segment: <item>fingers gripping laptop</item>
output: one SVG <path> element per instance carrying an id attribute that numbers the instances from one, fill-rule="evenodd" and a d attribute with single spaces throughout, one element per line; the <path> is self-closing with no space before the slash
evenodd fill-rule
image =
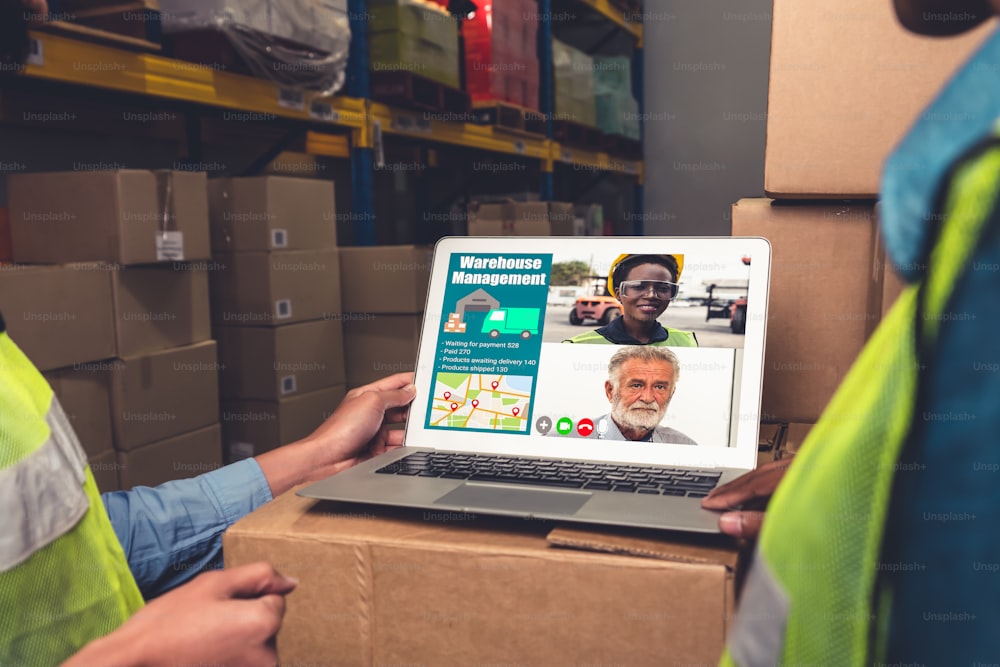
<path id="1" fill-rule="evenodd" d="M 770 262 L 769 242 L 758 238 L 555 237 L 445 238 L 436 246 L 415 371 L 416 397 L 411 406 L 403 447 L 300 490 L 305 497 L 432 509 L 714 533 L 719 515 L 699 507 L 708 490 L 753 468 L 756 463 Z"/>

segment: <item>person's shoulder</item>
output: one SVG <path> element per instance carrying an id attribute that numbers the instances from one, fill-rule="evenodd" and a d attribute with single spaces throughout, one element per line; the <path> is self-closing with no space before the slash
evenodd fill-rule
<path id="1" fill-rule="evenodd" d="M 659 343 L 659 345 L 677 347 L 698 347 L 699 345 L 695 332 L 666 327 L 667 335 L 665 340 Z"/>
<path id="2" fill-rule="evenodd" d="M 697 445 L 697 442 L 685 434 L 673 428 L 665 426 L 659 426 L 655 429 L 659 441 L 668 444 Z"/>
<path id="3" fill-rule="evenodd" d="M 604 337 L 599 329 L 586 332 L 562 341 L 564 343 L 589 344 L 607 344 L 610 342 Z"/>

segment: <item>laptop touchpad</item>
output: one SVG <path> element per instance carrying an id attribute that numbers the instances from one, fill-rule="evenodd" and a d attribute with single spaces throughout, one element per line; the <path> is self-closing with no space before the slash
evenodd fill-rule
<path id="1" fill-rule="evenodd" d="M 437 499 L 434 504 L 456 506 L 473 511 L 477 508 L 515 511 L 527 513 L 574 514 L 586 502 L 591 498 L 592 494 L 583 492 L 521 488 L 486 484 L 466 483 Z"/>

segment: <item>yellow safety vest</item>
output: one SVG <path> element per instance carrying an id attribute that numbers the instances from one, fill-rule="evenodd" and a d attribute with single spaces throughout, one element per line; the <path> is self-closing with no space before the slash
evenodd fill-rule
<path id="1" fill-rule="evenodd" d="M 43 377 L 7 335 L 0 330 L 0 619 L 0 665 L 58 665 L 90 641 L 114 631 L 144 603 L 131 574 L 125 556 L 107 516 L 84 453 L 62 409 Z"/>
<path id="2" fill-rule="evenodd" d="M 968 269 L 974 252 L 998 204 L 1000 176 L 1000 149 L 995 145 L 957 169 L 944 205 L 943 224 L 928 260 L 931 269 L 921 285 L 906 288 L 860 355 L 805 442 L 772 499 L 722 663 L 744 667 L 798 665 L 866 666 L 883 662 L 891 612 L 891 591 L 878 579 L 878 568 L 895 472 L 914 417 L 918 384 L 918 352 L 936 344 L 939 324 L 960 277 Z"/>
<path id="3" fill-rule="evenodd" d="M 698 347 L 697 340 L 692 332 L 684 331 L 671 328 L 666 328 L 669 337 L 665 340 L 647 344 L 657 346 L 682 347 Z M 613 344 L 595 330 L 593 330 L 562 341 L 565 343 L 588 344 Z"/>

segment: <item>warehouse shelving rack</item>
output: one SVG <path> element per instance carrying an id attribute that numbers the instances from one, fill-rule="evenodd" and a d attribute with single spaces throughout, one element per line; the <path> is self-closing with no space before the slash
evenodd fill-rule
<path id="1" fill-rule="evenodd" d="M 22 76 L 68 90 L 103 90 L 147 99 L 196 111 L 227 110 L 256 115 L 289 128 L 285 139 L 270 148 L 247 172 L 260 169 L 298 138 L 311 155 L 351 159 L 354 237 L 357 245 L 375 245 L 375 208 L 374 173 L 378 143 L 384 137 L 403 137 L 430 145 L 456 146 L 489 154 L 511 155 L 538 161 L 541 175 L 540 199 L 553 200 L 555 164 L 567 164 L 593 171 L 624 174 L 635 179 L 635 211 L 642 211 L 643 162 L 565 146 L 552 139 L 553 90 L 551 0 L 539 0 L 540 29 L 541 111 L 548 118 L 546 135 L 534 137 L 504 131 L 499 127 L 461 122 L 429 120 L 420 114 L 370 100 L 366 0 L 348 0 L 352 39 L 347 71 L 346 94 L 329 97 L 285 89 L 266 81 L 160 56 L 77 39 L 46 31 L 32 31 L 32 54 Z M 573 0 L 606 18 L 609 24 L 630 34 L 637 44 L 633 66 L 635 81 L 641 83 L 642 53 L 642 24 L 628 22 L 622 12 L 605 0 Z M 188 122 L 188 158 L 200 160 L 200 125 Z M 643 234 L 641 216 L 637 216 L 633 234 Z M 642 112 L 641 85 L 633 85 Z"/>

